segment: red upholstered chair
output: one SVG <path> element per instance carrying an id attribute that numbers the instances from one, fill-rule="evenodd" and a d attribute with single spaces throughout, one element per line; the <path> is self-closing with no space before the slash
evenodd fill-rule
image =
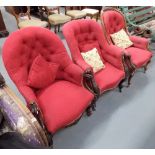
<path id="1" fill-rule="evenodd" d="M 98 23 L 93 20 L 89 19 L 82 19 L 80 20 L 74 20 L 67 23 L 63 26 L 63 33 L 70 49 L 72 57 L 74 62 L 82 68 L 85 72 L 89 71 L 91 75 L 92 73 L 93 75 L 92 67 L 85 62 L 81 54 L 81 52 L 86 52 L 94 48 L 97 48 L 99 54 L 102 60 L 105 65 L 105 68 L 98 72 L 94 73 L 94 79 L 100 91 L 100 93 L 102 93 L 107 90 L 113 89 L 119 85 L 120 91 L 122 87 L 122 82 L 123 82 L 125 78 L 125 74 L 124 67 L 122 59 L 123 59 L 123 51 L 119 48 L 113 45 L 109 45 L 104 37 L 103 32 L 101 27 Z"/>
<path id="2" fill-rule="evenodd" d="M 149 40 L 145 38 L 143 38 L 136 36 L 132 36 L 128 33 L 125 18 L 121 12 L 116 9 L 112 8 L 107 8 L 101 12 L 101 16 L 102 26 L 106 36 L 107 40 L 110 45 L 114 44 L 113 43 L 111 39 L 110 34 L 116 33 L 117 32 L 122 29 L 124 29 L 127 33 L 128 34 L 130 39 L 133 43 L 133 46 L 129 47 L 124 50 L 124 52 L 126 56 L 126 63 L 128 66 L 129 71 L 130 75 L 128 81 L 128 85 L 130 85 L 130 81 L 135 72 L 135 70 L 143 67 L 145 72 L 149 63 L 151 60 L 152 54 L 149 50 L 148 48 L 149 46 Z"/>
<path id="3" fill-rule="evenodd" d="M 90 105 L 95 96 L 92 93 L 83 87 L 83 73 L 82 69 L 73 63 L 69 57 L 63 44 L 57 35 L 47 29 L 38 27 L 28 27 L 30 28 L 25 28 L 12 33 L 7 39 L 3 47 L 3 51 L 2 55 L 4 63 L 9 75 L 16 85 L 18 89 L 25 98 L 27 102 L 28 107 L 33 111 L 34 115 L 39 115 L 43 116 L 43 121 L 49 132 L 53 134 L 59 129 L 72 124 L 80 118 L 81 116 Z M 54 82 L 48 86 L 42 89 L 35 89 L 29 86 L 27 83 L 29 71 L 31 67 L 33 61 L 39 54 L 49 63 L 55 63 L 59 65 L 59 69 L 57 72 L 57 76 Z M 40 110 L 39 114 L 38 113 L 37 108 L 41 109 Z M 41 119 L 39 119 L 41 122 L 42 123 Z"/>

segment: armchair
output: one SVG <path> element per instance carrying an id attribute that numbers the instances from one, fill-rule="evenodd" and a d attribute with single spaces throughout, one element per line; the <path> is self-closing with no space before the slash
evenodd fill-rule
<path id="1" fill-rule="evenodd" d="M 83 87 L 83 81 L 85 81 L 83 77 L 83 71 L 78 66 L 73 63 L 67 54 L 66 50 L 63 44 L 57 35 L 47 29 L 38 27 L 30 27 L 28 28 L 22 29 L 12 33 L 7 39 L 3 47 L 2 57 L 6 68 L 9 75 L 14 82 L 21 93 L 25 98 L 28 106 L 36 117 L 41 116 L 42 120 L 38 121 L 46 127 L 48 133 L 53 135 L 56 131 L 73 123 L 79 119 L 86 110 L 89 114 L 93 102 L 94 105 L 94 95 L 89 91 Z M 55 81 L 51 84 L 44 88 L 37 89 L 29 86 L 27 82 L 29 74 L 30 69 L 35 59 L 40 54 L 49 64 L 54 63 L 59 64 L 59 69 L 56 76 Z"/>
<path id="2" fill-rule="evenodd" d="M 144 68 L 144 72 L 146 71 L 147 67 L 151 60 L 152 54 L 149 50 L 148 48 L 149 46 L 149 40 L 145 38 L 143 38 L 136 36 L 132 36 L 128 33 L 127 28 L 126 22 L 124 17 L 122 13 L 118 10 L 113 8 L 106 8 L 101 12 L 101 16 L 102 26 L 104 32 L 107 40 L 110 45 L 113 45 L 110 35 L 111 34 L 115 33 L 122 29 L 124 29 L 129 36 L 130 40 L 134 43 L 133 44 L 132 46 L 125 49 L 122 49 L 124 52 L 126 59 L 126 64 L 128 67 L 129 74 L 128 83 L 128 87 L 130 84 L 131 78 L 132 78 L 136 70 L 136 69 L 143 68 Z"/>
<path id="3" fill-rule="evenodd" d="M 49 28 L 49 26 L 48 22 L 35 19 L 32 19 L 30 13 L 30 7 L 26 6 L 22 8 L 24 9 L 21 9 L 22 7 L 21 8 L 17 6 L 16 5 L 16 9 L 15 10 L 15 6 L 9 6 L 11 12 L 14 16 L 16 19 L 17 25 L 19 29 L 31 26 L 36 26 L 40 27 Z"/>
<path id="4" fill-rule="evenodd" d="M 60 30 L 60 26 L 71 20 L 71 17 L 64 14 L 60 13 L 60 7 L 56 7 L 52 8 L 45 6 L 40 6 L 39 8 L 42 13 L 46 12 L 45 13 L 47 14 L 48 22 L 51 23 L 49 24 L 54 26 L 54 29 L 55 33 L 59 32 Z"/>
<path id="5" fill-rule="evenodd" d="M 107 90 L 113 89 L 119 85 L 120 90 L 121 92 L 122 84 L 123 80 L 124 82 L 125 76 L 124 66 L 123 59 L 123 50 L 113 45 L 109 45 L 103 35 L 102 36 L 103 32 L 101 26 L 96 22 L 92 20 L 88 19 L 82 19 L 80 20 L 74 20 L 65 24 L 63 27 L 63 33 L 70 49 L 72 58 L 75 64 L 76 64 L 81 67 L 84 72 L 87 73 L 87 76 L 91 75 L 93 78 L 93 82 L 91 83 L 92 89 L 96 92 L 97 92 L 97 88 L 100 89 L 98 93 L 102 93 Z M 92 67 L 85 62 L 81 54 L 82 52 L 86 52 L 92 49 L 97 47 L 98 52 L 101 57 L 104 64 L 105 64 L 105 68 L 100 71 L 96 73 L 93 73 Z"/>

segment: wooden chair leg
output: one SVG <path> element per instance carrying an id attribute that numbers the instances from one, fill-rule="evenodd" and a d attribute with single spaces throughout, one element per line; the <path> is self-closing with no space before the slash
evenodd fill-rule
<path id="1" fill-rule="evenodd" d="M 128 83 L 127 87 L 129 87 L 131 83 L 131 80 L 136 70 L 136 67 L 132 64 L 131 60 L 131 56 L 129 56 L 125 55 L 125 62 L 128 69 Z"/>
<path id="2" fill-rule="evenodd" d="M 99 17 L 99 12 L 96 16 L 96 21 L 98 21 Z"/>
<path id="3" fill-rule="evenodd" d="M 150 62 L 151 62 L 151 60 L 149 61 L 148 62 L 144 67 L 144 73 L 146 73 L 146 71 Z"/>
<path id="4" fill-rule="evenodd" d="M 128 83 L 127 87 L 129 87 L 131 84 L 131 80 L 135 72 L 131 72 L 128 78 Z"/>
<path id="5" fill-rule="evenodd" d="M 55 24 L 54 28 L 54 32 L 57 33 L 57 26 Z"/>
<path id="6" fill-rule="evenodd" d="M 60 32 L 60 25 L 58 25 L 58 32 Z"/>
<path id="7" fill-rule="evenodd" d="M 122 80 L 121 81 L 119 84 L 118 89 L 119 87 L 119 92 L 122 92 L 122 88 L 124 87 L 123 84 L 125 82 L 126 78 Z"/>

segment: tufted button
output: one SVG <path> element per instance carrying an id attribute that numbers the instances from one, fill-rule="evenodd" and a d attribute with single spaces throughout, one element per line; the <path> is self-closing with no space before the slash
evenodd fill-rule
<path id="1" fill-rule="evenodd" d="M 96 36 L 94 34 L 93 39 L 93 40 L 97 40 Z"/>
<path id="2" fill-rule="evenodd" d="M 88 36 L 85 36 L 85 41 L 89 40 Z"/>
<path id="3" fill-rule="evenodd" d="M 120 22 L 118 20 L 116 23 L 117 27 L 118 26 Z"/>
<path id="4" fill-rule="evenodd" d="M 26 42 L 24 39 L 22 42 L 25 46 Z"/>
<path id="5" fill-rule="evenodd" d="M 44 44 L 43 43 L 43 47 L 44 49 L 48 48 L 48 45 Z"/>
<path id="6" fill-rule="evenodd" d="M 78 37 L 78 42 L 82 42 L 84 38 L 80 37 Z"/>
<path id="7" fill-rule="evenodd" d="M 30 47 L 33 49 L 35 48 L 34 44 Z"/>
<path id="8" fill-rule="evenodd" d="M 46 57 L 46 61 L 50 62 L 51 61 L 49 57 Z"/>
<path id="9" fill-rule="evenodd" d="M 37 41 L 40 39 L 36 36 L 35 39 Z"/>

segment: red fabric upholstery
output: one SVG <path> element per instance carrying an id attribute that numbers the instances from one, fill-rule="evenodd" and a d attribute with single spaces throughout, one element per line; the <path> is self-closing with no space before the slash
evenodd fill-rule
<path id="1" fill-rule="evenodd" d="M 127 48 L 125 51 L 126 55 L 127 53 L 131 55 L 132 63 L 138 68 L 142 67 L 144 65 L 151 59 L 152 55 L 152 53 L 147 49 L 149 42 L 149 40 L 148 39 L 135 36 L 129 36 L 131 41 L 133 42 L 133 47 Z M 103 24 L 103 28 L 105 32 L 107 38 L 110 43 L 113 44 L 111 38 L 110 39 L 110 34 L 116 33 L 122 29 L 126 30 L 125 18 L 124 17 L 121 13 L 115 10 L 110 9 L 108 10 L 104 10 L 101 14 L 101 19 Z M 134 53 L 137 51 L 139 53 Z"/>
<path id="2" fill-rule="evenodd" d="M 44 89 L 38 93 L 37 97 L 39 102 L 38 102 L 41 109 L 43 113 L 45 121 L 48 127 L 49 131 L 52 131 L 53 133 L 58 129 L 63 127 L 67 124 L 69 124 L 74 121 L 73 118 L 79 118 L 84 111 L 92 100 L 94 96 L 85 89 L 77 85 L 71 83 L 67 81 L 58 81 L 48 87 L 49 88 Z"/>
<path id="3" fill-rule="evenodd" d="M 112 89 L 115 84 L 116 87 L 116 83 L 120 82 L 116 80 L 118 80 L 123 79 L 125 75 L 123 66 L 122 61 L 123 50 L 113 45 L 109 45 L 104 37 L 102 29 L 100 25 L 96 22 L 92 20 L 82 19 L 80 20 L 74 20 L 65 24 L 63 27 L 63 33 L 65 37 L 71 52 L 72 57 L 74 62 L 80 66 L 84 71 L 91 68 L 92 69 L 84 60 L 82 57 L 81 52 L 85 52 L 92 49 L 93 48 L 97 48 L 103 62 L 104 63 L 110 64 L 113 66 L 113 70 L 119 71 L 123 72 L 123 76 L 119 74 L 115 74 L 116 78 L 114 78 L 115 82 L 107 81 L 106 86 L 108 87 L 104 87 L 101 83 L 102 82 L 97 83 L 99 86 L 101 90 L 108 89 L 109 89 L 108 85 L 110 85 Z M 103 69 L 103 71 L 101 72 L 105 72 L 109 74 L 106 70 L 110 67 L 107 67 L 107 69 Z M 104 83 L 105 82 L 103 77 L 100 78 L 103 78 L 102 83 Z M 102 76 L 102 74 L 97 75 L 100 76 Z"/>
<path id="4" fill-rule="evenodd" d="M 110 11 L 105 11 L 104 14 L 101 15 L 102 20 L 104 21 L 107 33 L 107 34 L 111 34 L 115 33 L 119 31 L 123 28 L 125 28 L 125 22 L 123 17 L 122 19 L 122 15 L 116 11 L 112 10 L 108 10 Z"/>
<path id="5" fill-rule="evenodd" d="M 46 61 L 44 59 L 41 55 L 38 55 L 34 60 L 30 69 L 28 77 L 28 85 L 34 88 L 37 88 L 38 89 L 46 87 L 51 84 L 55 80 L 56 76 L 59 66 L 58 64 L 54 63 L 49 63 Z"/>
<path id="6" fill-rule="evenodd" d="M 131 56 L 131 60 L 136 67 L 137 68 L 139 68 L 146 64 L 148 61 L 149 60 L 151 59 L 152 55 L 152 53 L 146 50 L 138 48 L 133 47 L 129 47 L 128 49 L 127 47 L 127 51 Z"/>
<path id="7" fill-rule="evenodd" d="M 94 96 L 90 92 L 84 88 L 82 84 L 83 78 L 83 73 L 82 69 L 73 63 L 69 57 L 63 44 L 57 35 L 47 29 L 38 27 L 28 27 L 30 28 L 25 28 L 12 33 L 7 39 L 5 43 L 4 43 L 2 55 L 5 66 L 11 78 L 14 82 L 21 93 L 25 98 L 28 103 L 32 101 L 36 101 L 43 111 L 43 115 L 49 131 L 54 132 L 61 127 L 63 127 L 77 119 L 85 111 L 86 107 L 88 107 Z M 32 64 L 34 60 L 38 55 L 42 55 L 45 60 L 50 63 L 54 63 L 59 64 L 59 68 L 57 76 L 55 82 L 54 82 L 43 90 L 41 89 L 33 89 L 27 85 L 28 75 Z M 42 94 L 38 94 L 39 91 Z M 67 109 L 63 108 L 66 107 Z"/>
<path id="8" fill-rule="evenodd" d="M 136 36 L 129 36 L 131 41 L 133 42 L 134 46 L 134 47 L 139 48 L 146 50 L 148 49 L 149 43 L 148 39 Z"/>
<path id="9" fill-rule="evenodd" d="M 109 63 L 106 62 L 105 65 L 106 65 L 105 69 L 102 70 L 95 74 L 95 79 L 98 84 L 100 89 L 102 92 L 113 88 L 117 87 L 120 82 L 124 77 L 124 73 L 123 71 L 118 69 Z"/>

